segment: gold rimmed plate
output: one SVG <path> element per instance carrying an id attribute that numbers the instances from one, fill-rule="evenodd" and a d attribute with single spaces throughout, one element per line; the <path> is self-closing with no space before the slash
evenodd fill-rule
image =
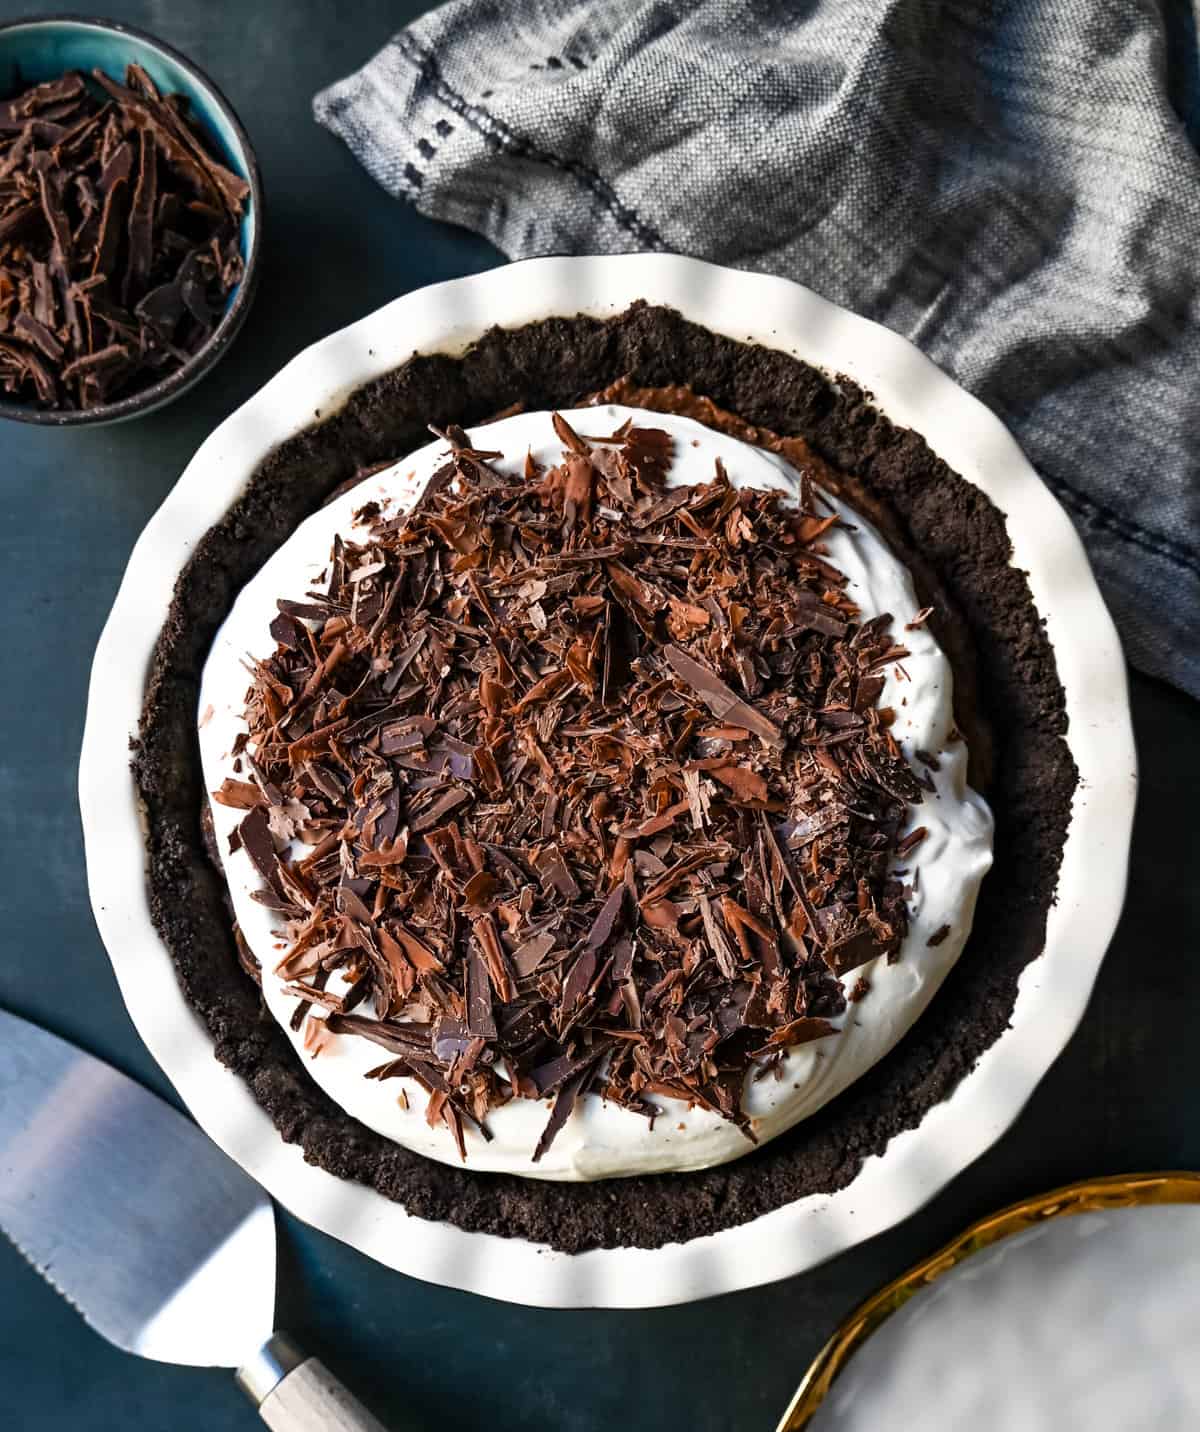
<path id="1" fill-rule="evenodd" d="M 1137 1427 L 1175 1426 L 1186 1410 L 1200 1410 L 1200 1372 L 1190 1375 L 1193 1319 L 1185 1315 L 1200 1280 L 1200 1172 L 1157 1172 L 1095 1178 L 1021 1201 L 969 1226 L 961 1235 L 881 1289 L 849 1315 L 816 1356 L 776 1432 L 847 1432 L 878 1420 L 880 1404 L 888 1407 L 902 1426 L 911 1394 L 925 1396 L 923 1427 L 972 1426 L 980 1432 L 979 1407 L 997 1408 L 991 1426 L 1125 1426 L 1122 1399 L 1137 1405 Z M 1187 1206 L 1186 1214 L 1130 1219 L 1126 1214 Z M 1141 1368 L 1152 1382 L 1149 1391 L 1136 1385 Z"/>

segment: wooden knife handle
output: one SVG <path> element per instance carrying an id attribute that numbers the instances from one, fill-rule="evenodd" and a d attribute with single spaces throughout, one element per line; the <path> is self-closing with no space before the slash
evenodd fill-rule
<path id="1" fill-rule="evenodd" d="M 316 1357 L 305 1357 L 286 1334 L 276 1333 L 238 1374 L 238 1382 L 257 1405 L 262 1420 L 275 1432 L 387 1432 L 383 1426 Z"/>
<path id="2" fill-rule="evenodd" d="M 384 1428 L 328 1370 L 316 1357 L 310 1357 L 285 1376 L 259 1407 L 260 1418 L 275 1432 L 385 1432 Z"/>

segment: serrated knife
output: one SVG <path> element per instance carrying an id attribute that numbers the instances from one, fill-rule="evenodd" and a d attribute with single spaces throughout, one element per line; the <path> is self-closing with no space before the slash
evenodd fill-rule
<path id="1" fill-rule="evenodd" d="M 0 1227 L 29 1261 L 110 1343 L 146 1358 L 189 1365 L 231 1367 L 267 1425 L 279 1432 L 385 1432 L 380 1423 L 314 1358 L 306 1357 L 286 1334 L 274 1331 L 276 1237 L 272 1204 L 260 1188 L 189 1120 L 114 1068 L 11 1013 L 0 1009 Z"/>

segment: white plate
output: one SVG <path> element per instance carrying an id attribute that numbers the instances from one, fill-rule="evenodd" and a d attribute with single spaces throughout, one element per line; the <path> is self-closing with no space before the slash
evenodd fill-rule
<path id="1" fill-rule="evenodd" d="M 80 768 L 80 795 L 91 902 L 129 1011 L 147 1046 L 208 1134 L 296 1215 L 404 1273 L 444 1285 L 537 1306 L 663 1306 L 728 1292 L 795 1274 L 893 1225 L 926 1202 L 1006 1131 L 1079 1022 L 1122 904 L 1136 780 L 1124 666 L 1118 640 L 1072 525 L 1000 422 L 905 340 L 789 281 L 661 254 L 533 260 L 418 290 L 305 350 L 206 440 L 137 542 L 94 660 Z M 807 1197 L 739 1227 L 656 1250 L 615 1249 L 568 1256 L 538 1245 L 414 1219 L 381 1195 L 304 1163 L 299 1147 L 284 1143 L 245 1085 L 216 1062 L 208 1033 L 183 998 L 171 961 L 150 922 L 141 815 L 128 765 L 128 741 L 137 726 L 151 654 L 178 575 L 198 539 L 237 499 L 257 463 L 283 439 L 337 407 L 352 389 L 420 352 L 459 350 L 491 325 L 515 326 L 555 314 L 611 315 L 638 299 L 669 305 L 712 330 L 778 348 L 861 383 L 893 421 L 921 432 L 946 463 L 984 490 L 1007 515 L 1016 565 L 1023 568 L 1055 649 L 1070 720 L 1068 742 L 1081 774 L 1043 956 L 1023 971 L 1011 1025 L 950 1097 L 866 1164 L 856 1179 L 837 1194 Z"/>
<path id="2" fill-rule="evenodd" d="M 1088 1432 L 1172 1432 L 1200 1426 L 1200 1358 L 1196 1357 L 1195 1318 L 1200 1277 L 1200 1205 L 1178 1204 L 1108 1209 L 1048 1219 L 969 1257 L 916 1292 L 852 1355 L 809 1424 L 810 1432 L 875 1432 L 882 1427 L 920 1427 L 925 1432 L 1049 1432 L 1086 1428 Z"/>

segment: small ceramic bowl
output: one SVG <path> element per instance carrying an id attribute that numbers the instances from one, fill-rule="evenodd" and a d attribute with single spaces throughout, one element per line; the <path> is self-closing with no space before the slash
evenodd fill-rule
<path id="1" fill-rule="evenodd" d="M 68 15 L 20 20 L 0 25 L 0 99 L 11 95 L 21 88 L 57 77 L 69 69 L 89 73 L 96 68 L 121 81 L 128 63 L 139 63 L 162 93 L 182 93 L 219 159 L 247 182 L 251 189 L 240 231 L 245 276 L 229 297 L 226 310 L 207 342 L 181 366 L 156 382 L 112 402 L 85 411 L 44 409 L 31 404 L 0 400 L 0 417 L 50 426 L 100 425 L 121 421 L 153 411 L 180 395 L 207 373 L 227 351 L 245 318 L 256 286 L 262 227 L 262 186 L 257 162 L 247 135 L 233 109 L 212 80 L 172 47 L 138 30 L 113 21 Z"/>

